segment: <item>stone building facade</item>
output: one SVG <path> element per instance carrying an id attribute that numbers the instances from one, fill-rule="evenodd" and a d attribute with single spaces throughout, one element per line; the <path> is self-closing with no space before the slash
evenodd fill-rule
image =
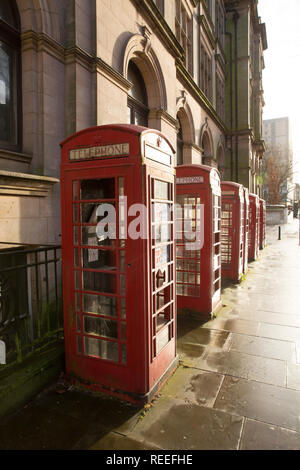
<path id="1" fill-rule="evenodd" d="M 261 162 L 265 149 L 262 133 L 262 111 L 264 104 L 262 80 L 262 71 L 264 67 L 263 53 L 267 46 L 266 29 L 258 14 L 258 0 L 225 0 L 226 16 L 226 78 L 226 124 L 227 130 L 226 179 L 241 183 L 252 192 L 262 196 Z"/>

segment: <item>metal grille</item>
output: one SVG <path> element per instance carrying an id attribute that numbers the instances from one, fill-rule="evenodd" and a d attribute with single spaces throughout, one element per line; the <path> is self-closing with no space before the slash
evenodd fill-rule
<path id="1" fill-rule="evenodd" d="M 30 249 L 23 247 L 9 249 L 5 248 L 0 254 L 0 339 L 5 342 L 7 355 L 6 362 L 8 366 L 16 362 L 20 362 L 31 353 L 52 341 L 62 338 L 63 328 L 61 282 L 61 256 L 60 252 L 61 246 L 42 247 Z"/>

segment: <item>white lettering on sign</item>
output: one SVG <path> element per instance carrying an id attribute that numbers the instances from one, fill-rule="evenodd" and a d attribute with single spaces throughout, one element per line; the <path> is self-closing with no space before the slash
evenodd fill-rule
<path id="1" fill-rule="evenodd" d="M 88 159 L 99 158 L 105 158 L 119 156 L 129 156 L 129 143 L 121 143 L 119 144 L 114 144 L 102 146 L 84 148 L 74 149 L 70 151 L 70 157 L 69 157 L 71 161 L 76 161 Z"/>
<path id="2" fill-rule="evenodd" d="M 199 183 L 203 183 L 204 179 L 202 176 L 195 176 L 193 177 L 180 177 L 176 178 L 176 184 L 190 184 Z"/>
<path id="3" fill-rule="evenodd" d="M 0 364 L 6 364 L 6 348 L 5 344 L 1 339 L 0 341 Z"/>

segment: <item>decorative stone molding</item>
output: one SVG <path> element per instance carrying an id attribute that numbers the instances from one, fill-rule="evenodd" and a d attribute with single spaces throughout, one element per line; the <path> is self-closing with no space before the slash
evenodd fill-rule
<path id="1" fill-rule="evenodd" d="M 0 195 L 10 195 L 38 197 L 44 197 L 48 195 L 51 191 L 53 184 L 59 183 L 59 179 L 55 178 L 21 173 L 12 172 L 4 170 L 0 170 Z"/>
<path id="2" fill-rule="evenodd" d="M 152 103 L 149 103 L 150 107 L 157 108 L 167 109 L 167 96 L 164 77 L 161 68 L 160 63 L 151 45 L 151 32 L 145 25 L 141 28 L 143 34 L 134 34 L 128 41 L 124 52 L 123 61 L 123 69 L 122 71 L 123 77 L 127 77 L 128 67 L 130 60 L 134 60 L 138 63 L 141 59 L 144 68 L 148 72 L 143 76 L 148 93 L 150 89 L 148 96 L 155 97 Z M 142 69 L 141 72 L 143 74 Z"/>
<path id="3" fill-rule="evenodd" d="M 30 164 L 32 159 L 32 155 L 16 152 L 3 149 L 0 149 L 0 159 L 3 159 L 16 161 L 21 162 L 26 164 Z"/>

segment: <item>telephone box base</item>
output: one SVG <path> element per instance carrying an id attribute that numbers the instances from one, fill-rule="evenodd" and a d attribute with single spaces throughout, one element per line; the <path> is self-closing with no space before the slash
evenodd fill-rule
<path id="1" fill-rule="evenodd" d="M 136 405 L 143 405 L 152 401 L 152 400 L 172 374 L 173 374 L 178 366 L 179 362 L 179 357 L 177 355 L 164 373 L 157 381 L 148 393 L 142 395 L 124 391 L 125 390 L 114 389 L 107 387 L 107 386 L 83 380 L 82 378 L 69 375 L 65 374 L 64 378 L 68 382 L 73 385 L 81 388 L 95 392 L 107 394 L 116 398 L 120 400 L 129 402 Z"/>

